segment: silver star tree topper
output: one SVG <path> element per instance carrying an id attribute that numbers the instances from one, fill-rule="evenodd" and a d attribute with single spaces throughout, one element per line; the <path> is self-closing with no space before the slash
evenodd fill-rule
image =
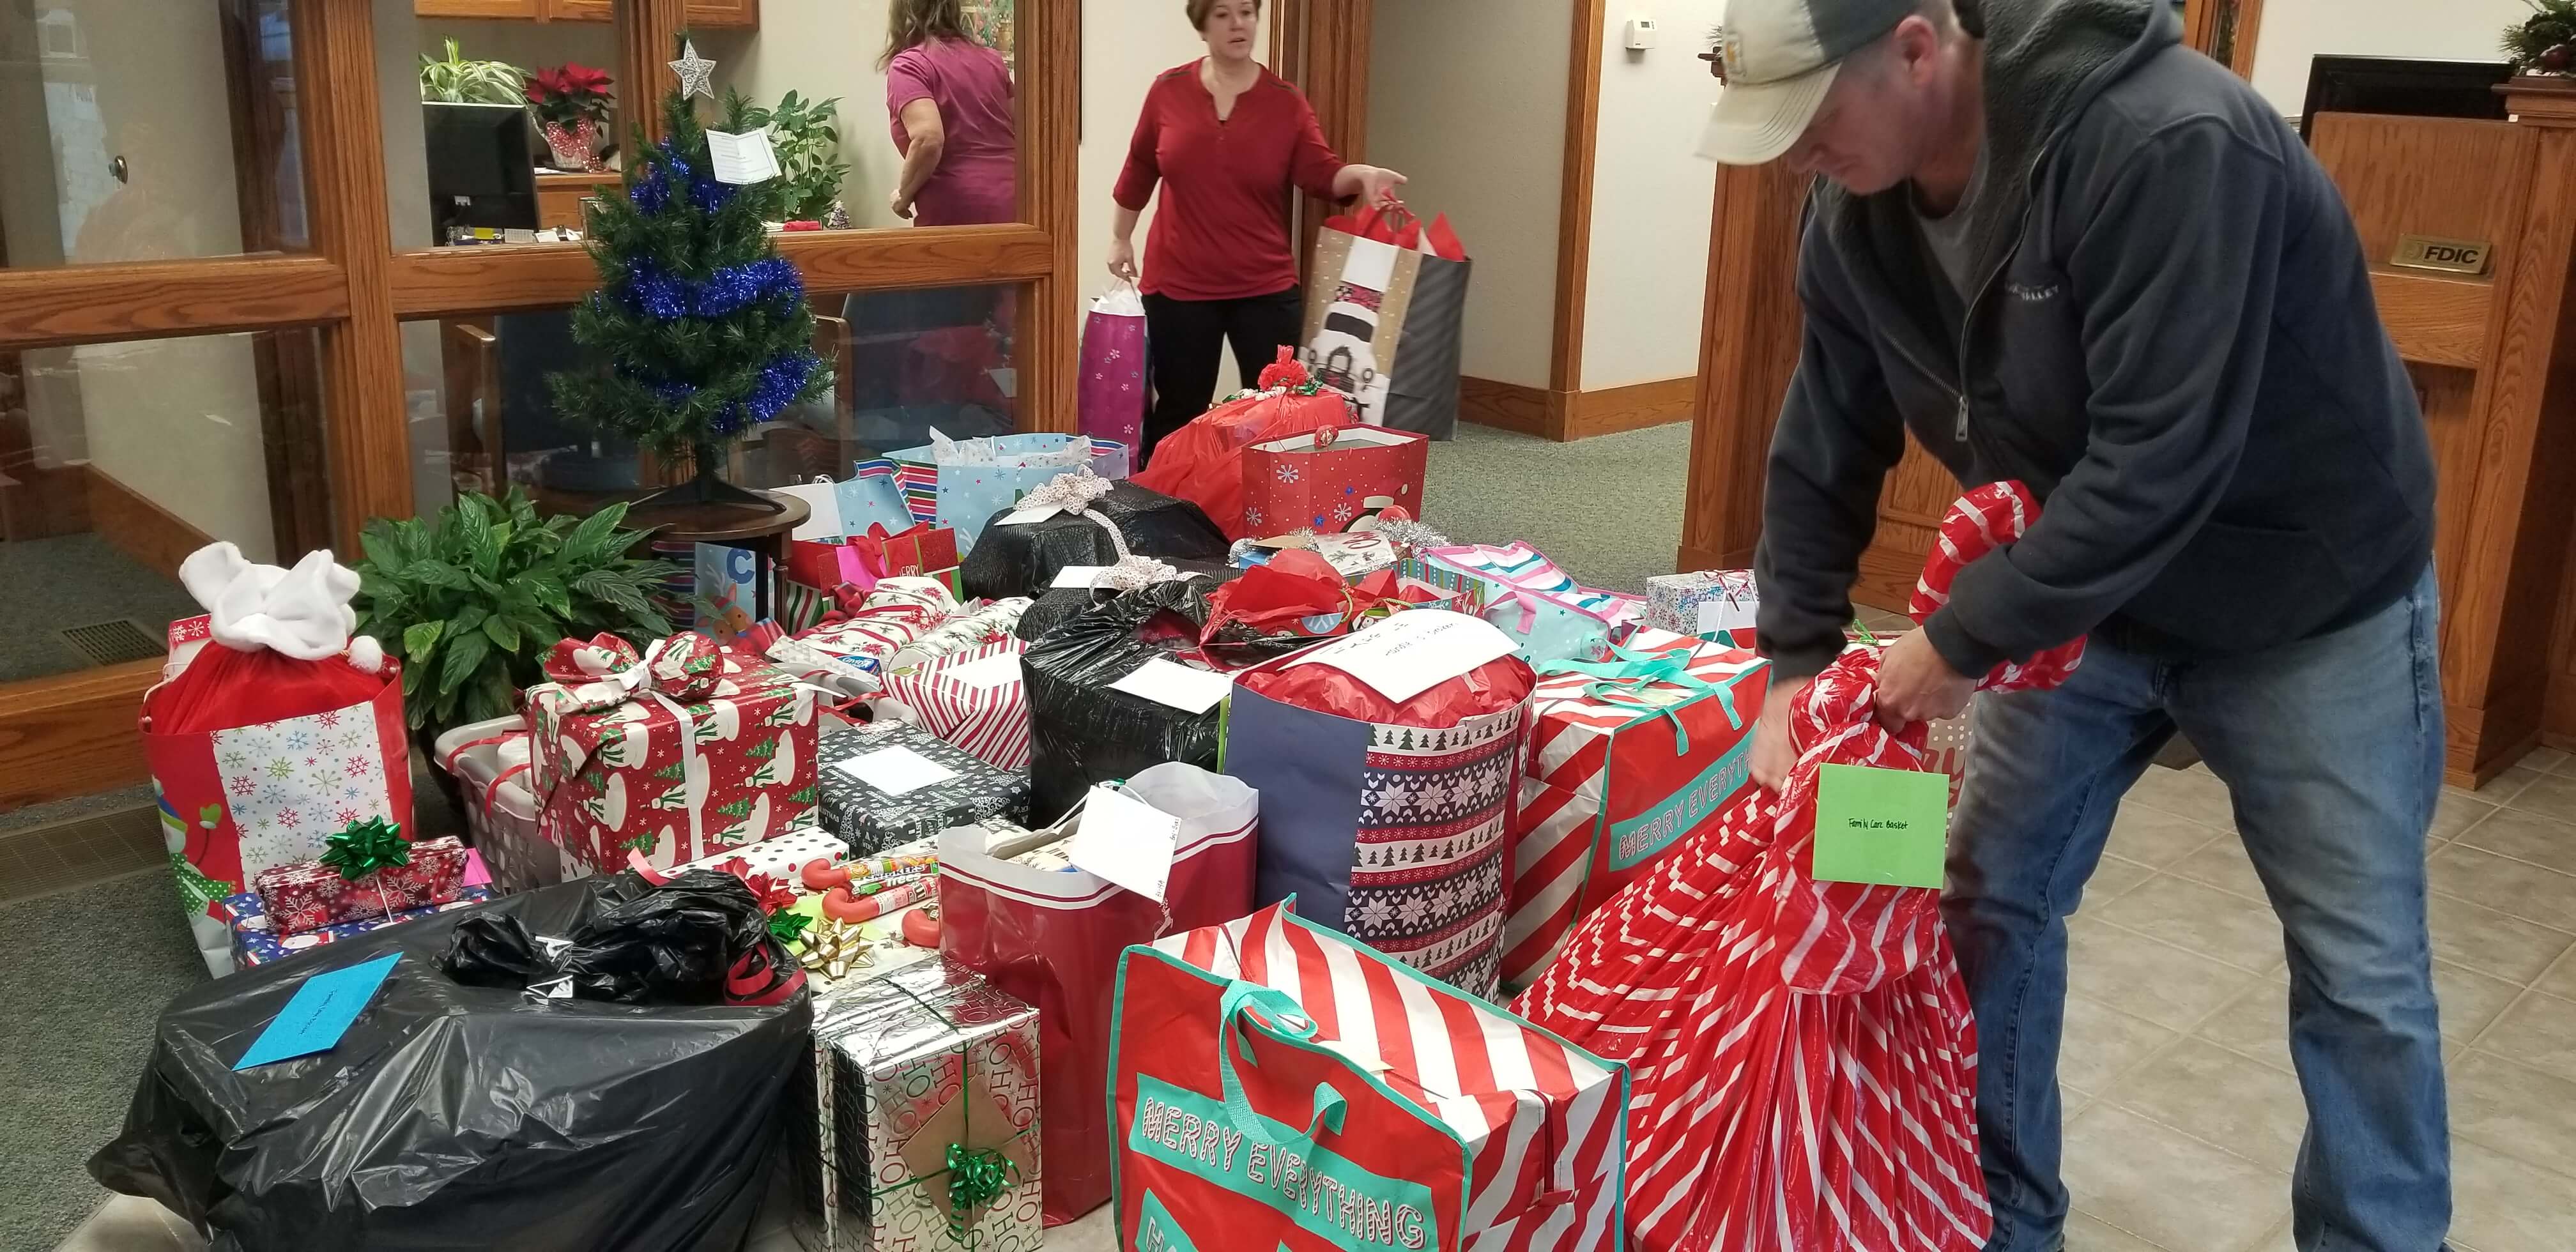
<path id="1" fill-rule="evenodd" d="M 715 62 L 701 58 L 696 52 L 693 41 L 684 42 L 682 58 L 668 63 L 678 77 L 683 97 L 704 96 L 712 100 L 715 98 L 710 85 Z"/>

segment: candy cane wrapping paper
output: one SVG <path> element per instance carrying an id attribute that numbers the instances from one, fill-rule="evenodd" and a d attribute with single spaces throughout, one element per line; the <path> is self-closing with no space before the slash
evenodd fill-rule
<path id="1" fill-rule="evenodd" d="M 959 669 L 1000 655 L 1024 655 L 1027 645 L 1015 637 L 1005 638 L 884 676 L 884 697 L 910 707 L 926 729 L 1004 771 L 1025 771 L 1030 760 L 1030 717 L 1024 680 L 982 685 L 953 677 Z"/>
<path id="2" fill-rule="evenodd" d="M 1513 879 L 1502 970 L 1507 987 L 1525 987 L 1560 952 L 1578 920 L 1652 868 L 1673 847 L 1709 825 L 1750 785 L 1751 729 L 1768 684 L 1768 664 L 1748 650 L 1664 631 L 1641 630 L 1624 651 L 1656 660 L 1628 666 L 1641 676 L 1612 682 L 1579 669 L 1542 675 L 1534 694 L 1530 743 L 1513 838 Z M 1660 663 L 1688 682 L 1642 676 Z"/>
<path id="3" fill-rule="evenodd" d="M 1924 726 L 1890 734 L 1873 717 L 1877 648 L 1846 650 L 1793 703 L 1801 755 L 1779 794 L 1752 792 L 1580 925 L 1564 955 L 1514 1004 L 1533 1021 L 1633 1067 L 1636 1096 L 1628 1108 L 1628 1231 L 1645 1252 L 1768 1252 L 1785 1248 L 1976 1250 L 1992 1228 L 1976 1144 L 1976 1030 L 1932 889 L 1814 881 L 1809 875 L 1819 771 L 1824 763 L 1924 769 Z M 2019 483 L 1979 487 L 1953 506 L 1911 605 L 1918 620 L 1939 608 L 1959 567 L 2022 534 L 2037 507 Z M 2054 685 L 2081 660 L 2081 639 L 1985 676 L 1986 690 Z"/>
<path id="4" fill-rule="evenodd" d="M 1378 1248 L 1447 1252 L 1613 1252 L 1621 1246 L 1620 1164 L 1626 1085 L 1621 1067 L 1274 905 L 1247 918 L 1129 948 L 1119 982 L 1111 1073 L 1119 1246 L 1350 1252 Z"/>

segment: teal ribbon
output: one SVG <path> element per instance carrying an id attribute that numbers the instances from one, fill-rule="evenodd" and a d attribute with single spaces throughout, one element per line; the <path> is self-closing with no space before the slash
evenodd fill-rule
<path id="1" fill-rule="evenodd" d="M 1615 703 L 1614 697 L 1636 698 L 1635 687 L 1664 683 L 1692 691 L 1715 694 L 1733 729 L 1742 729 L 1744 722 L 1732 698 L 1731 685 L 1715 684 L 1688 672 L 1697 647 L 1685 646 L 1662 652 L 1644 652 L 1613 644 L 1610 650 L 1614 660 L 1593 662 L 1562 660 L 1543 662 L 1534 668 L 1541 677 L 1575 673 L 1594 677 L 1583 689 L 1587 697 Z M 1679 703 L 1654 710 L 1674 726 L 1677 756 L 1689 754 L 1689 740 L 1678 710 L 1685 706 Z"/>

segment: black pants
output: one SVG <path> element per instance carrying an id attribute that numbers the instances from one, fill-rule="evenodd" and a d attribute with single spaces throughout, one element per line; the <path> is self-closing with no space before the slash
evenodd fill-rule
<path id="1" fill-rule="evenodd" d="M 1293 286 L 1283 291 L 1256 297 L 1207 301 L 1181 300 L 1155 293 L 1142 297 L 1147 319 L 1149 366 L 1155 400 L 1144 427 L 1145 455 L 1165 436 L 1206 411 L 1213 401 L 1223 345 L 1230 343 L 1244 386 L 1253 387 L 1260 371 L 1275 360 L 1279 347 L 1296 345 L 1302 337 L 1302 288 Z"/>

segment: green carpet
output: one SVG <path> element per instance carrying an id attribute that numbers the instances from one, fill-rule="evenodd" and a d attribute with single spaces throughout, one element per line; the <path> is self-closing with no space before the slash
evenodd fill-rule
<path id="1" fill-rule="evenodd" d="M 0 584 L 13 592 L 0 600 L 0 681 L 17 681 L 86 669 L 91 663 L 61 639 L 58 630 L 127 617 L 137 622 L 148 637 L 158 642 L 170 620 L 202 611 L 176 581 L 142 566 L 93 533 L 0 543 Z"/>
<path id="2" fill-rule="evenodd" d="M 1579 582 L 1640 595 L 1647 576 L 1673 572 L 1680 535 L 1691 426 L 1680 423 L 1561 444 L 1462 422 L 1455 440 L 1431 445 L 1423 520 L 1462 543 L 1502 543 L 1521 538 L 1548 555 Z"/>
<path id="3" fill-rule="evenodd" d="M 59 894 L 0 907 L 0 1092 L 11 1092 L 0 1120 L 0 1165 L 10 1180 L 0 1191 L 0 1249 L 50 1249 L 109 1195 L 86 1175 L 86 1158 L 116 1134 L 149 1051 L 156 1017 L 164 1003 L 207 976 L 173 896 L 166 868 L 157 868 Z"/>

